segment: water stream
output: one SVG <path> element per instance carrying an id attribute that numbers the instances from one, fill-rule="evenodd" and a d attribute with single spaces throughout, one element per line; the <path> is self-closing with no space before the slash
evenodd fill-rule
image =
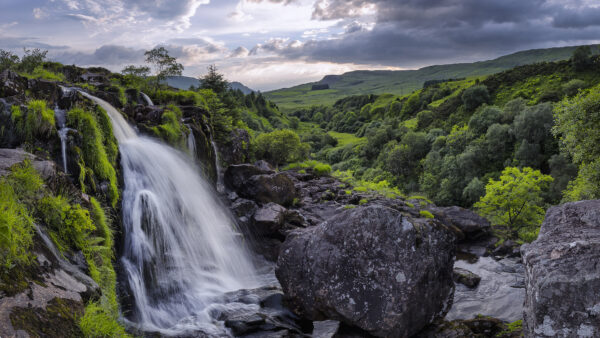
<path id="1" fill-rule="evenodd" d="M 186 123 L 186 127 L 189 129 L 189 133 L 187 139 L 187 147 L 189 152 L 192 159 L 195 159 L 196 157 L 196 142 L 192 128 L 188 125 Z"/>
<path id="2" fill-rule="evenodd" d="M 153 102 L 152 101 L 148 95 L 142 92 L 140 92 L 140 93 L 142 97 L 146 103 L 147 106 L 154 106 Z"/>
<path id="3" fill-rule="evenodd" d="M 223 178 L 220 160 L 219 152 L 216 143 L 211 135 L 210 139 L 214 154 L 215 154 L 215 168 L 217 177 L 217 181 L 216 188 L 218 192 L 223 192 L 225 188 L 223 180 Z"/>
<path id="4" fill-rule="evenodd" d="M 168 335 L 176 335 L 199 331 L 212 335 L 221 335 L 227 332 L 219 322 L 213 318 L 215 308 L 226 306 L 225 293 L 241 289 L 256 288 L 265 282 L 255 269 L 250 254 L 226 209 L 220 205 L 210 186 L 199 174 L 199 170 L 186 154 L 155 140 L 138 135 L 115 108 L 103 100 L 83 92 L 81 93 L 105 109 L 111 118 L 115 135 L 119 143 L 124 180 L 123 205 L 124 250 L 121 262 L 126 272 L 128 284 L 135 301 L 133 313 L 128 317 L 132 324 L 145 331 L 155 331 Z"/>
<path id="5" fill-rule="evenodd" d="M 55 118 L 58 125 L 58 132 L 61 142 L 61 148 L 63 167 L 64 173 L 68 175 L 67 160 L 67 155 L 66 146 L 68 133 L 71 129 L 66 127 L 66 111 L 61 109 L 57 105 L 54 110 Z"/>

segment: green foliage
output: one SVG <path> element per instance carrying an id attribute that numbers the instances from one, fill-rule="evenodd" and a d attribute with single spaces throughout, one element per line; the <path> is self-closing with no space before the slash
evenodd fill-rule
<path id="1" fill-rule="evenodd" d="M 20 106 L 12 106 L 11 110 L 11 114 L 13 121 L 24 138 L 26 142 L 33 143 L 38 138 L 49 138 L 55 129 L 54 111 L 48 108 L 45 101 L 41 100 L 32 100 L 28 103 L 26 113 L 22 113 Z"/>
<path id="2" fill-rule="evenodd" d="M 421 217 L 432 219 L 434 218 L 434 215 L 430 212 L 426 210 L 420 210 L 419 213 Z"/>
<path id="3" fill-rule="evenodd" d="M 523 168 L 522 172 L 520 168 L 506 167 L 498 181 L 490 179 L 486 187 L 486 193 L 475 206 L 479 213 L 490 220 L 493 224 L 507 227 L 510 232 L 509 236 L 518 237 L 528 241 L 532 236 L 523 236 L 522 231 L 530 232 L 538 227 L 543 220 L 545 211 L 544 207 L 543 194 L 553 180 L 551 176 L 542 174 L 539 170 L 534 170 L 530 168 Z"/>
<path id="4" fill-rule="evenodd" d="M 15 69 L 19 62 L 19 57 L 15 54 L 9 51 L 4 50 L 0 49 L 0 73 L 8 69 Z"/>
<path id="5" fill-rule="evenodd" d="M 33 221 L 25 205 L 19 200 L 18 196 L 10 184 L 6 179 L 0 179 L 0 270 L 9 270 L 15 266 L 28 264 L 32 258 L 30 250 L 33 244 L 33 232 L 34 226 Z"/>
<path id="6" fill-rule="evenodd" d="M 572 66 L 575 71 L 583 71 L 590 67 L 592 63 L 591 56 L 592 52 L 590 46 L 578 46 L 574 51 L 572 56 L 571 61 Z"/>
<path id="7" fill-rule="evenodd" d="M 226 92 L 229 87 L 229 85 L 222 74 L 218 73 L 216 65 L 209 65 L 208 69 L 208 73 L 200 79 L 201 81 L 200 88 L 205 89 L 209 89 L 216 93 L 217 95 L 221 95 Z"/>
<path id="8" fill-rule="evenodd" d="M 156 136 L 164 140 L 170 144 L 177 147 L 183 147 L 185 140 L 185 126 L 182 125 L 180 121 L 182 116 L 182 112 L 177 106 L 169 105 L 164 111 L 161 117 L 162 124 L 152 128 L 152 130 Z"/>
<path id="9" fill-rule="evenodd" d="M 489 103 L 490 99 L 489 93 L 487 87 L 483 85 L 476 85 L 465 90 L 462 96 L 462 100 L 465 107 L 468 111 L 473 111 L 481 105 L 485 103 Z"/>
<path id="10" fill-rule="evenodd" d="M 95 190 L 96 182 L 93 181 L 93 177 L 109 182 L 108 193 L 107 197 L 113 207 L 115 206 L 119 198 L 118 184 L 115 169 L 114 169 L 117 151 L 116 144 L 112 135 L 112 129 L 107 128 L 109 124 L 105 117 L 106 113 L 99 109 L 95 113 L 86 111 L 80 108 L 73 108 L 67 114 L 67 125 L 71 128 L 76 129 L 82 137 L 81 143 L 80 162 L 81 171 L 80 174 L 80 184 L 87 179 L 92 179 L 88 186 Z M 100 119 L 102 128 L 101 130 L 98 121 Z M 82 183 L 82 189 L 86 188 Z M 103 116 L 98 119 L 97 116 Z"/>
<path id="11" fill-rule="evenodd" d="M 389 198 L 405 197 L 404 196 L 401 191 L 397 188 L 390 185 L 388 181 L 384 180 L 377 182 L 368 181 L 356 179 L 351 171 L 338 171 L 333 172 L 332 176 L 337 178 L 343 182 L 353 187 L 353 190 L 359 192 L 368 192 L 383 196 Z"/>
<path id="12" fill-rule="evenodd" d="M 33 49 L 28 49 L 24 48 L 24 54 L 21 59 L 20 63 L 18 66 L 18 70 L 22 72 L 28 73 L 32 73 L 36 68 L 42 65 L 46 58 L 48 52 L 47 50 L 43 51 L 37 48 Z"/>
<path id="13" fill-rule="evenodd" d="M 167 76 L 172 76 L 181 75 L 184 68 L 182 64 L 178 63 L 176 58 L 169 55 L 168 50 L 163 47 L 158 47 L 151 50 L 145 52 L 146 63 L 151 64 L 155 71 L 155 83 L 154 81 L 155 90 L 158 90 L 160 83 L 164 82 Z"/>
<path id="14" fill-rule="evenodd" d="M 586 93 L 582 93 L 571 99 L 567 98 L 555 107 L 554 116 L 556 123 L 552 131 L 560 138 L 561 148 L 573 157 L 573 162 L 579 165 L 579 173 L 577 179 L 572 182 L 565 193 L 565 200 L 591 199 L 600 197 L 600 134 L 597 130 L 600 126 L 600 117 L 598 113 L 600 109 L 600 86 L 596 86 Z"/>
<path id="15" fill-rule="evenodd" d="M 299 136 L 294 131 L 286 129 L 282 129 L 268 133 L 260 134 L 254 141 L 253 148 L 257 159 L 264 159 L 278 166 L 287 163 L 302 160 L 307 157 L 309 145 L 305 143 L 301 143 Z"/>

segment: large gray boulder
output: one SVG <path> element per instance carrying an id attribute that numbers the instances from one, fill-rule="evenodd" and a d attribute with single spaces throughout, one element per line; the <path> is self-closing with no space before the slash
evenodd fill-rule
<path id="1" fill-rule="evenodd" d="M 276 275 L 281 284 L 288 302 L 294 312 L 311 320 L 335 319 L 360 328 L 375 336 L 386 337 L 405 337 L 413 335 L 437 318 L 442 318 L 451 305 L 454 287 L 452 275 L 454 248 L 454 237 L 445 226 L 432 219 L 412 219 L 393 209 L 377 205 L 372 205 L 343 211 L 320 225 L 291 233 L 282 246 L 276 268 Z"/>
<path id="2" fill-rule="evenodd" d="M 448 207 L 429 207 L 430 211 L 440 220 L 448 225 L 456 226 L 464 235 L 466 239 L 476 239 L 489 233 L 491 229 L 490 222 L 486 219 L 482 217 L 470 210 L 456 206 L 452 206 Z"/>
<path id="3" fill-rule="evenodd" d="M 600 258 L 600 200 L 569 203 L 548 209 L 537 240 L 520 248 L 526 269 L 526 295 L 524 313 L 524 332 L 526 337 L 600 337 L 600 266 L 598 262 Z"/>

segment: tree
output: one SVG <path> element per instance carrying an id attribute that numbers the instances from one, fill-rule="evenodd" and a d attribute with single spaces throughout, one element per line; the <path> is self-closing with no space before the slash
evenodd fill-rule
<path id="1" fill-rule="evenodd" d="M 19 62 L 19 57 L 13 53 L 12 52 L 0 49 L 0 72 L 2 72 L 8 69 L 12 69 L 16 67 Z"/>
<path id="2" fill-rule="evenodd" d="M 485 189 L 486 194 L 474 205 L 481 215 L 489 219 L 493 224 L 507 227 L 509 237 L 515 238 L 530 239 L 527 235 L 536 229 L 541 223 L 545 214 L 543 195 L 553 180 L 551 176 L 543 174 L 538 170 L 526 167 L 522 171 L 518 168 L 512 167 L 506 167 L 498 180 L 490 179 Z"/>
<path id="3" fill-rule="evenodd" d="M 600 135 L 598 131 L 600 127 L 600 86 L 596 86 L 587 93 L 581 93 L 573 98 L 565 100 L 556 106 L 554 112 L 555 124 L 552 131 L 556 136 L 560 138 L 561 148 L 572 157 L 574 163 L 579 166 L 579 173 L 577 179 L 570 183 L 564 197 L 567 201 L 600 198 Z"/>
<path id="4" fill-rule="evenodd" d="M 472 112 L 482 104 L 489 103 L 490 99 L 489 93 L 487 87 L 484 85 L 477 85 L 466 89 L 462 95 L 462 100 L 465 107 L 468 111 Z"/>
<path id="5" fill-rule="evenodd" d="M 150 72 L 150 68 L 146 66 L 141 66 L 129 65 L 122 70 L 121 73 L 126 76 L 132 76 L 145 78 L 145 77 L 149 76 Z"/>
<path id="6" fill-rule="evenodd" d="M 267 133 L 261 134 L 255 139 L 254 148 L 257 159 L 263 159 L 278 166 L 282 164 L 303 160 L 307 158 L 308 153 L 310 146 L 305 143 L 301 143 L 299 136 L 294 131 L 287 129 L 283 129 Z"/>
<path id="7" fill-rule="evenodd" d="M 174 76 L 181 75 L 184 68 L 182 64 L 178 63 L 176 58 L 170 56 L 167 50 L 163 47 L 158 47 L 148 51 L 146 51 L 144 55 L 146 56 L 146 63 L 150 64 L 154 67 L 155 73 L 155 90 L 158 90 L 160 83 L 164 81 L 167 76 Z"/>
<path id="8" fill-rule="evenodd" d="M 28 49 L 24 48 L 24 54 L 18 67 L 20 71 L 24 72 L 29 73 L 33 72 L 35 68 L 42 65 L 46 58 L 48 52 L 47 50 L 43 51 L 37 48 L 33 49 Z"/>
<path id="9" fill-rule="evenodd" d="M 205 89 L 209 89 L 213 90 L 216 94 L 221 95 L 226 92 L 229 87 L 229 83 L 227 82 L 222 74 L 218 73 L 216 65 L 210 65 L 208 68 L 208 73 L 204 77 L 200 78 L 201 82 L 200 88 Z"/>
<path id="10" fill-rule="evenodd" d="M 571 61 L 572 66 L 575 71 L 582 71 L 586 69 L 590 66 L 592 62 L 591 57 L 592 52 L 590 46 L 578 46 L 574 51 L 572 56 Z"/>

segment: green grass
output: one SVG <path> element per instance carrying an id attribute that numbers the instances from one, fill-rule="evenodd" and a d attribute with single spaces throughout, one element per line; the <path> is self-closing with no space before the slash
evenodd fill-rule
<path id="1" fill-rule="evenodd" d="M 521 65 L 543 62 L 549 62 L 569 59 L 576 47 L 563 47 L 559 48 L 541 49 L 524 51 L 508 55 L 492 60 L 480 62 L 431 66 L 415 70 L 389 71 L 355 71 L 339 75 L 326 77 L 324 82 L 330 84 L 330 90 L 311 90 L 313 83 L 309 83 L 287 88 L 271 91 L 264 94 L 266 98 L 276 103 L 282 111 L 289 112 L 299 108 L 315 105 L 332 105 L 337 100 L 350 95 L 391 93 L 395 95 L 405 95 L 422 87 L 424 82 L 428 80 L 458 78 L 464 78 L 494 74 Z M 595 54 L 599 51 L 596 44 L 592 49 Z"/>
<path id="2" fill-rule="evenodd" d="M 422 217 L 432 219 L 434 218 L 434 216 L 431 212 L 424 210 L 420 210 L 419 213 Z"/>
<path id="3" fill-rule="evenodd" d="M 384 180 L 378 182 L 374 182 L 357 179 L 354 177 L 352 171 L 341 171 L 337 170 L 331 175 L 352 187 L 354 191 L 366 193 L 372 193 L 383 196 L 389 198 L 405 198 L 404 194 L 396 187 L 392 187 L 388 181 Z"/>
<path id="4" fill-rule="evenodd" d="M 186 133 L 184 132 L 187 128 L 181 123 L 182 112 L 177 106 L 169 105 L 165 110 L 161 118 L 162 122 L 160 125 L 151 128 L 152 132 L 158 137 L 170 144 L 176 147 L 183 148 L 185 143 L 185 137 Z"/>
<path id="5" fill-rule="evenodd" d="M 32 100 L 28 103 L 26 112 L 23 112 L 19 106 L 13 105 L 11 109 L 11 118 L 24 138 L 26 142 L 33 143 L 38 138 L 44 139 L 49 137 L 55 129 L 54 111 L 48 108 L 45 100 Z"/>
<path id="6" fill-rule="evenodd" d="M 349 144 L 356 144 L 363 143 L 367 142 L 366 137 L 358 137 L 353 134 L 347 133 L 342 133 L 333 131 L 329 131 L 328 134 L 335 138 L 338 142 L 337 147 L 343 147 Z"/>
<path id="7" fill-rule="evenodd" d="M 311 169 L 316 175 L 321 176 L 330 174 L 332 169 L 330 165 L 314 160 L 306 160 L 308 161 L 290 163 L 282 169 L 285 170 L 302 169 L 298 172 L 302 171 L 306 172 L 305 168 L 306 169 Z"/>

